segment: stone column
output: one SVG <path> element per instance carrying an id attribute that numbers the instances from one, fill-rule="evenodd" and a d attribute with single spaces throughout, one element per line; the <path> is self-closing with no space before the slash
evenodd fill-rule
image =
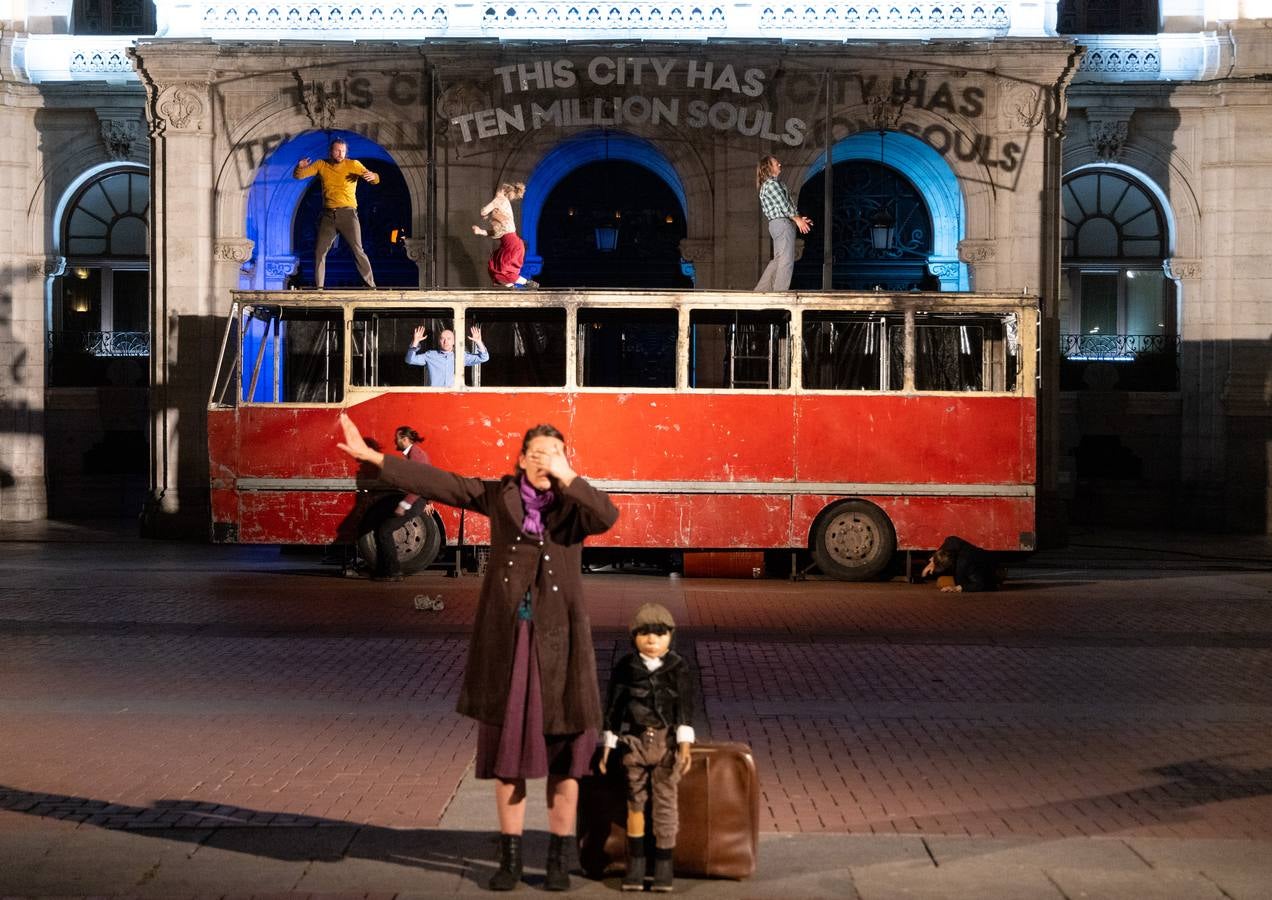
<path id="1" fill-rule="evenodd" d="M 237 275 L 222 280 L 213 261 L 216 253 L 232 262 L 242 248 L 220 251 L 213 240 L 213 144 L 211 100 L 208 83 L 183 80 L 184 74 L 165 70 L 165 63 L 184 64 L 190 60 L 159 60 L 147 66 L 146 49 L 138 52 L 138 67 L 148 92 L 152 166 L 151 183 L 151 349 L 150 472 L 149 494 L 142 528 L 156 536 L 195 536 L 206 532 L 209 522 L 206 429 L 206 399 L 217 347 L 215 337 L 221 304 L 217 301 L 223 281 L 237 285 Z"/>

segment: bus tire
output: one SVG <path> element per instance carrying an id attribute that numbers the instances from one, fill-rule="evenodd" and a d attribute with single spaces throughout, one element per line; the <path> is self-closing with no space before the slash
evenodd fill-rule
<path id="1" fill-rule="evenodd" d="M 443 543 L 442 529 L 435 517 L 430 515 L 414 515 L 393 533 L 400 570 L 405 574 L 412 574 L 428 567 L 437 558 Z M 358 553 L 374 571 L 377 567 L 377 551 L 374 531 L 361 534 L 358 539 Z"/>
<path id="2" fill-rule="evenodd" d="M 817 516 L 811 532 L 810 547 L 814 560 L 823 574 L 840 580 L 855 581 L 866 580 L 876 576 L 887 566 L 895 551 L 896 543 L 895 529 L 886 514 L 874 504 L 860 500 L 847 500 L 830 505 Z"/>

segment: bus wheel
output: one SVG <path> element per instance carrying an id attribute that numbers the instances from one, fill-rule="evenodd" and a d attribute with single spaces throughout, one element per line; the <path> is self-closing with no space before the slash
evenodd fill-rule
<path id="1" fill-rule="evenodd" d="M 435 560 L 441 549 L 443 538 L 441 528 L 433 516 L 414 515 L 393 533 L 400 568 L 403 573 L 410 574 L 425 569 Z M 367 532 L 358 537 L 358 554 L 375 570 L 377 562 L 377 551 L 374 532 Z"/>
<path id="2" fill-rule="evenodd" d="M 823 510 L 815 520 L 811 535 L 810 548 L 816 563 L 824 574 L 842 580 L 866 580 L 879 574 L 887 565 L 895 550 L 896 538 L 894 529 L 888 517 L 875 505 L 861 500 L 850 500 L 837 503 Z"/>

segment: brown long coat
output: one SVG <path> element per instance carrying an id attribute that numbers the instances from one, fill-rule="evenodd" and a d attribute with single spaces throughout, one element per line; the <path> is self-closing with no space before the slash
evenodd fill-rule
<path id="1" fill-rule="evenodd" d="M 491 522 L 491 552 L 480 596 L 458 708 L 459 713 L 492 725 L 501 725 L 508 695 L 515 644 L 517 607 L 528 589 L 532 595 L 535 644 L 538 652 L 545 734 L 572 734 L 600 728 L 601 718 L 594 652 L 581 584 L 581 550 L 584 537 L 609 530 L 619 514 L 607 496 L 579 477 L 558 493 L 557 501 L 544 513 L 545 535 L 543 541 L 522 532 L 524 513 L 517 477 L 509 475 L 496 482 L 466 477 L 387 455 L 381 478 L 395 486 L 435 501 L 485 514 Z"/>

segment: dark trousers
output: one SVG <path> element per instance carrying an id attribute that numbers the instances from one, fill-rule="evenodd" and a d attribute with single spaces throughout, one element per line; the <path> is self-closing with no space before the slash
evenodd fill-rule
<path id="1" fill-rule="evenodd" d="M 628 750 L 623 758 L 628 784 L 628 811 L 643 812 L 648 798 L 652 795 L 652 808 L 651 821 L 657 847 L 666 849 L 675 847 L 678 825 L 678 783 L 682 777 L 676 763 L 676 745 L 673 731 L 666 728 L 651 728 L 639 733 L 626 734 L 619 738 Z"/>
<path id="2" fill-rule="evenodd" d="M 418 500 L 404 514 L 396 515 L 396 506 L 390 508 L 390 514 L 378 523 L 374 529 L 376 549 L 376 572 L 380 575 L 389 575 L 400 574 L 400 567 L 393 535 L 396 530 L 406 524 L 411 517 L 419 514 L 423 506 L 423 500 Z"/>
<path id="3" fill-rule="evenodd" d="M 375 287 L 374 279 L 370 262 L 361 245 L 360 226 L 357 209 L 351 206 L 333 209 L 324 209 L 320 215 L 318 233 L 315 248 L 315 284 L 319 289 L 325 286 L 325 260 L 337 233 L 344 237 L 354 258 L 359 274 L 368 286 Z"/>

